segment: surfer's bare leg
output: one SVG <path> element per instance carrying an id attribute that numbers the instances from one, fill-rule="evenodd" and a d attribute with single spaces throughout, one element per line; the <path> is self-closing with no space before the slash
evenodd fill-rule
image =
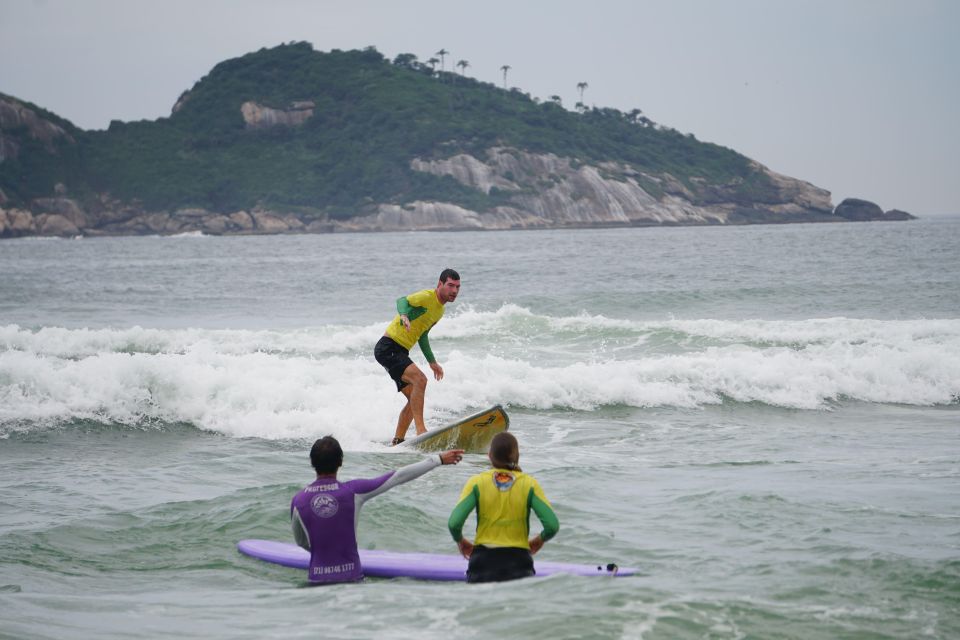
<path id="1" fill-rule="evenodd" d="M 401 392 L 408 397 L 407 402 L 400 413 L 395 433 L 394 441 L 402 441 L 405 437 L 413 418 L 412 410 L 410 404 L 409 397 L 410 385 L 407 385 Z"/>
<path id="2" fill-rule="evenodd" d="M 404 416 L 404 412 L 409 408 L 418 435 L 426 432 L 423 414 L 425 390 L 427 385 L 427 378 L 416 364 L 409 364 L 400 378 L 408 384 L 401 391 L 408 398 L 408 402 L 400 416 L 401 421 Z M 398 422 L 398 437 L 404 437 L 399 432 L 400 425 Z M 404 434 L 409 424 L 409 418 L 404 429 Z"/>

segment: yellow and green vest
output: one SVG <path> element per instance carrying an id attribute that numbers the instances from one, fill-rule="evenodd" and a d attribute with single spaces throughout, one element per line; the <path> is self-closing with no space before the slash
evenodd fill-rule
<path id="1" fill-rule="evenodd" d="M 477 530 L 474 544 L 492 547 L 515 547 L 529 549 L 529 518 L 531 510 L 535 513 L 543 526 L 540 536 L 545 541 L 555 536 L 559 528 L 558 519 L 537 480 L 521 471 L 494 468 L 471 477 L 464 486 L 461 496 L 448 521 L 448 527 L 455 541 L 462 539 L 462 528 L 469 514 L 476 508 L 477 514 Z"/>
<path id="2" fill-rule="evenodd" d="M 444 316 L 444 305 L 437 299 L 436 289 L 427 289 L 397 299 L 397 307 L 398 313 L 387 327 L 385 334 L 409 351 L 415 343 L 419 343 L 422 351 L 428 362 L 437 362 L 429 346 L 428 331 Z M 410 331 L 406 330 L 400 319 L 400 315 L 406 315 L 411 324 Z"/>

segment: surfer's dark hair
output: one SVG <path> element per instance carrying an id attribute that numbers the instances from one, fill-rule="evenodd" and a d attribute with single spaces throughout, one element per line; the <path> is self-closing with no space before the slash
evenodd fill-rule
<path id="1" fill-rule="evenodd" d="M 343 451 L 338 441 L 332 436 L 326 436 L 315 441 L 311 449 L 310 454 L 311 463 L 318 474 L 327 474 L 336 472 L 342 466 L 343 456 Z"/>
<path id="2" fill-rule="evenodd" d="M 517 439 L 511 434 L 507 432 L 501 432 L 496 435 L 491 442 L 489 452 L 490 459 L 495 468 L 508 469 L 517 471 L 521 470 L 518 464 L 519 460 L 519 447 Z"/>
<path id="3" fill-rule="evenodd" d="M 439 277 L 439 282 L 444 283 L 450 279 L 459 281 L 461 278 L 457 271 L 451 268 L 445 268 L 441 273 Z"/>

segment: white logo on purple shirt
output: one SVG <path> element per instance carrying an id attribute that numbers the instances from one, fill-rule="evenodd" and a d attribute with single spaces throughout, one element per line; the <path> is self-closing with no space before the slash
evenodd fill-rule
<path id="1" fill-rule="evenodd" d="M 310 502 L 313 512 L 318 516 L 322 518 L 329 518 L 333 516 L 338 512 L 339 504 L 335 497 L 328 494 L 318 494 Z"/>

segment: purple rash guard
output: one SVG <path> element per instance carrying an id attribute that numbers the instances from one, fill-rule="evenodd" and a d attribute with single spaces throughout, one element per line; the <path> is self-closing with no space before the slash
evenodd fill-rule
<path id="1" fill-rule="evenodd" d="M 356 530 L 361 508 L 367 500 L 383 493 L 393 487 L 417 478 L 442 463 L 438 455 L 371 479 L 358 479 L 342 482 L 330 477 L 319 478 L 295 495 L 291 504 L 291 518 L 294 537 L 298 545 L 309 551 L 311 555 L 308 577 L 311 582 L 322 583 L 347 582 L 361 580 L 363 575 L 357 548 Z"/>

